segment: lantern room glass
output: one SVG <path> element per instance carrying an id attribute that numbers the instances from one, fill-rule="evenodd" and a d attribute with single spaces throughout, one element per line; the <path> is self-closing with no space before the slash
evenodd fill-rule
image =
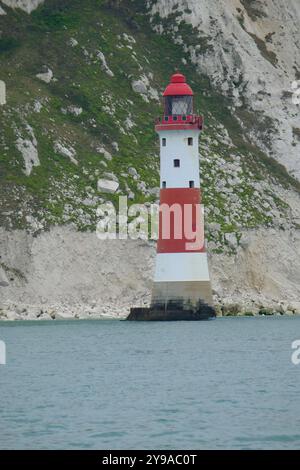
<path id="1" fill-rule="evenodd" d="M 175 96 L 169 96 L 165 97 L 165 115 L 188 115 L 193 114 L 193 97 L 191 96 L 173 95 Z"/>

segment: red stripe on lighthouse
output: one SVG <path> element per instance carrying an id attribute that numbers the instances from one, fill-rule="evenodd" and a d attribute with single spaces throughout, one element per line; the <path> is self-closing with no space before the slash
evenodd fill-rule
<path id="1" fill-rule="evenodd" d="M 201 201 L 201 194 L 199 188 L 170 188 L 170 189 L 160 189 L 159 237 L 157 244 L 157 253 L 173 253 L 196 252 L 205 252 L 203 226 L 203 217 L 200 205 Z"/>

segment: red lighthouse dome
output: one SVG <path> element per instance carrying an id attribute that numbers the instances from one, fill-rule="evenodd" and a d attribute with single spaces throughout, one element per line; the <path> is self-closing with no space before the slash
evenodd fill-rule
<path id="1" fill-rule="evenodd" d="M 180 73 L 176 73 L 172 75 L 169 85 L 166 88 L 163 94 L 164 98 L 166 96 L 172 96 L 176 95 L 185 96 L 193 96 L 193 92 L 189 85 L 186 83 L 186 79 L 184 75 Z"/>

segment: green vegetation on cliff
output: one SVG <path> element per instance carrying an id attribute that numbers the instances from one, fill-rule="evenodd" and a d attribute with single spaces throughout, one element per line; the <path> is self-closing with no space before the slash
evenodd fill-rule
<path id="1" fill-rule="evenodd" d="M 7 104 L 0 107 L 1 132 L 0 137 L 0 224 L 10 228 L 27 226 L 37 230 L 53 224 L 73 223 L 80 229 L 92 229 L 96 222 L 96 208 L 102 200 L 112 200 L 115 204 L 119 194 L 129 194 L 132 202 L 156 201 L 159 182 L 159 150 L 154 128 L 154 120 L 161 112 L 160 96 L 171 74 L 178 68 L 186 75 L 196 94 L 196 109 L 205 116 L 206 128 L 200 145 L 203 200 L 207 210 L 208 237 L 215 242 L 215 251 L 230 243 L 228 234 L 234 233 L 238 243 L 241 230 L 263 224 L 270 225 L 286 216 L 288 207 L 271 188 L 273 183 L 286 187 L 298 185 L 283 167 L 267 156 L 246 138 L 242 126 L 255 117 L 241 109 L 238 117 L 232 114 L 231 103 L 212 88 L 207 77 L 202 75 L 190 61 L 182 46 L 171 40 L 169 28 L 175 18 L 169 17 L 162 22 L 163 30 L 161 34 L 154 32 L 147 14 L 145 1 L 49 0 L 30 15 L 18 10 L 6 9 L 7 15 L 0 17 L 0 79 L 6 83 Z M 199 38 L 190 26 L 181 21 L 179 32 L 189 46 L 200 45 L 204 55 L 211 46 L 209 38 Z M 117 179 L 120 185 L 116 194 L 101 193 L 97 189 L 97 182 L 100 177 Z M 152 25 L 159 24 L 159 18 L 154 18 Z"/>

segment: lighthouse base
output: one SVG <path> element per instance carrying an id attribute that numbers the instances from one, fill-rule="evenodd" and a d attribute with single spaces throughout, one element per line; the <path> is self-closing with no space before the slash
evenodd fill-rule
<path id="1" fill-rule="evenodd" d="M 130 313 L 126 320 L 131 321 L 194 321 L 207 320 L 215 317 L 216 313 L 214 308 L 204 303 L 200 302 L 194 306 L 178 301 L 175 302 L 169 301 L 167 306 L 164 304 L 154 304 L 147 308 L 131 308 Z"/>

